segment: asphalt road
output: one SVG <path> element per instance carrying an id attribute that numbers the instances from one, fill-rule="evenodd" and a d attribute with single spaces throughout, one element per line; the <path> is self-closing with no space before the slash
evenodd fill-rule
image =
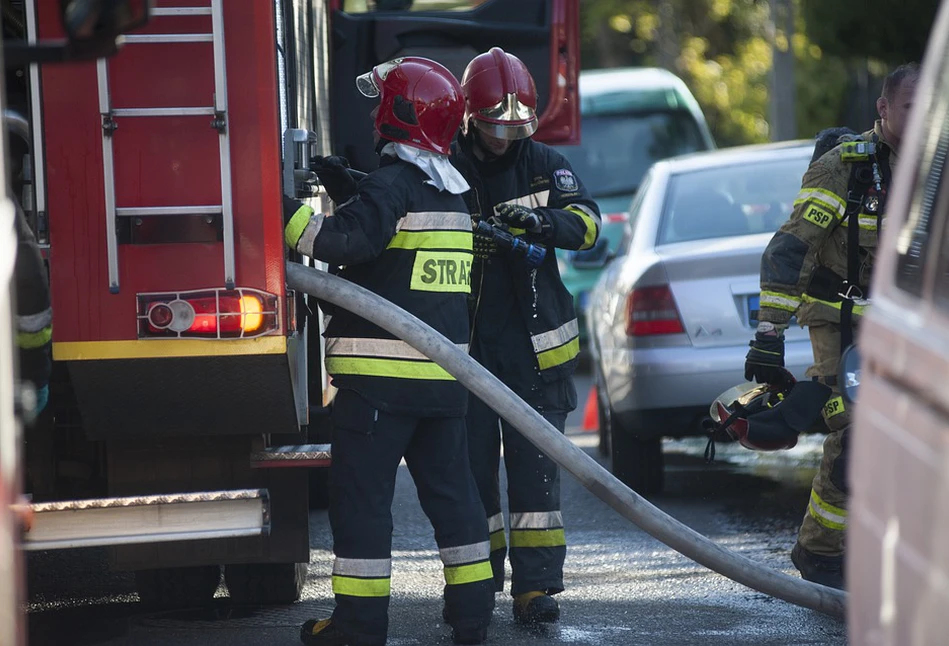
<path id="1" fill-rule="evenodd" d="M 669 549 L 622 518 L 566 475 L 563 484 L 563 505 L 568 544 L 565 592 L 559 595 L 563 617 L 557 625 L 528 630 L 513 624 L 509 593 L 499 594 L 489 644 L 496 646 L 625 645 L 846 644 L 845 623 L 768 597 L 712 572 Z M 101 552 L 90 550 L 31 555 L 29 566 L 31 585 L 30 646 L 92 645 L 153 646 L 170 644 L 225 646 L 296 645 L 298 626 L 308 618 L 326 616 L 332 609 L 330 536 L 325 512 L 311 513 L 311 562 L 303 599 L 293 606 L 262 609 L 232 607 L 222 586 L 211 610 L 147 613 L 140 611 L 130 575 L 107 573 Z M 807 500 L 810 481 L 819 458 L 819 438 L 809 438 L 792 451 L 764 456 L 735 447 L 720 447 L 715 464 L 707 465 L 702 458 L 702 440 L 667 441 L 667 490 L 650 501 L 711 539 L 767 566 L 796 575 L 787 557 Z M 442 574 L 431 529 L 418 504 L 411 479 L 404 467 L 400 474 L 394 507 L 393 574 L 389 646 L 449 646 L 449 630 L 441 621 Z M 568 421 L 568 434 L 575 443 L 596 458 L 596 435 L 579 431 L 589 379 L 581 376 L 578 380 L 581 407 Z"/>

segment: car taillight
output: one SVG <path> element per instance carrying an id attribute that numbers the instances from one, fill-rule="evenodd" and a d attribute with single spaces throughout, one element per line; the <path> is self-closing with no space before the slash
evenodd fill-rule
<path id="1" fill-rule="evenodd" d="M 241 288 L 233 290 L 219 289 L 157 294 L 138 294 L 138 334 L 140 338 L 166 337 L 199 338 L 246 338 L 259 336 L 275 331 L 278 327 L 277 299 L 275 295 L 253 289 Z"/>
<path id="2" fill-rule="evenodd" d="M 617 212 L 613 213 L 609 213 L 602 216 L 602 218 L 605 222 L 612 223 L 623 223 L 629 221 L 629 216 L 627 212 Z"/>
<path id="3" fill-rule="evenodd" d="M 642 336 L 672 334 L 685 332 L 671 291 L 667 285 L 661 286 L 638 288 L 632 290 L 627 299 L 626 320 L 626 332 L 628 336 Z"/>

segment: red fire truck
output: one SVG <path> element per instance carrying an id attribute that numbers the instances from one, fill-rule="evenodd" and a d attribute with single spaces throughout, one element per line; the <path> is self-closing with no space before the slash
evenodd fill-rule
<path id="1" fill-rule="evenodd" d="M 248 603 L 285 603 L 297 599 L 309 557 L 308 497 L 326 498 L 317 467 L 329 464 L 329 439 L 325 413 L 331 394 L 321 360 L 320 314 L 317 304 L 285 288 L 285 262 L 291 259 L 282 240 L 281 192 L 312 200 L 316 208 L 331 209 L 308 166 L 311 155 L 343 154 L 361 171 L 375 167 L 369 104 L 355 89 L 353 78 L 380 62 L 402 55 L 422 55 L 441 61 L 459 76 L 472 56 L 495 45 L 519 55 L 532 68 L 542 102 L 541 139 L 553 143 L 576 143 L 579 121 L 577 96 L 579 0 L 416 0 L 412 11 L 386 11 L 372 3 L 335 0 L 156 0 L 146 27 L 127 35 L 117 56 L 69 66 L 31 65 L 13 79 L 8 95 L 31 123 L 30 176 L 18 189 L 48 256 L 52 297 L 54 373 L 48 413 L 26 439 L 26 475 L 35 519 L 23 545 L 34 550 L 110 545 L 114 567 L 134 571 L 141 601 L 159 605 L 202 604 L 212 597 L 223 575 L 231 598 Z M 60 0 L 22 1 L 22 36 L 33 41 L 62 37 Z"/>

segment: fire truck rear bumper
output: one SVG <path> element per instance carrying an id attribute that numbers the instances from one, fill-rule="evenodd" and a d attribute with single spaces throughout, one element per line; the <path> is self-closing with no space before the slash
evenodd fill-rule
<path id="1" fill-rule="evenodd" d="M 23 546 L 25 550 L 43 550 L 256 536 L 268 534 L 270 530 L 270 503 L 267 489 L 244 489 L 240 490 L 216 491 L 38 503 L 30 505 L 32 517 L 29 529 L 24 533 Z"/>

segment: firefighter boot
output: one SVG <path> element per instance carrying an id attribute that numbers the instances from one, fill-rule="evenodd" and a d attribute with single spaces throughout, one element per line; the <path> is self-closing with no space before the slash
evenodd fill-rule
<path id="1" fill-rule="evenodd" d="M 514 596 L 513 613 L 515 621 L 522 624 L 551 623 L 558 621 L 560 614 L 559 604 L 554 598 L 541 591 L 532 591 Z"/>
<path id="2" fill-rule="evenodd" d="M 828 556 L 815 554 L 807 550 L 797 542 L 791 552 L 791 561 L 801 574 L 802 578 L 811 582 L 838 589 L 844 589 L 843 556 Z"/>
<path id="3" fill-rule="evenodd" d="M 386 638 L 378 638 L 358 637 L 345 634 L 338 629 L 331 619 L 317 620 L 307 620 L 301 627 L 300 634 L 301 643 L 307 646 L 385 646 Z"/>
<path id="4" fill-rule="evenodd" d="M 444 623 L 452 628 L 452 636 L 454 644 L 465 645 L 479 645 L 484 643 L 487 638 L 487 627 L 464 628 L 453 626 L 449 614 L 447 605 L 443 605 L 442 616 Z"/>

